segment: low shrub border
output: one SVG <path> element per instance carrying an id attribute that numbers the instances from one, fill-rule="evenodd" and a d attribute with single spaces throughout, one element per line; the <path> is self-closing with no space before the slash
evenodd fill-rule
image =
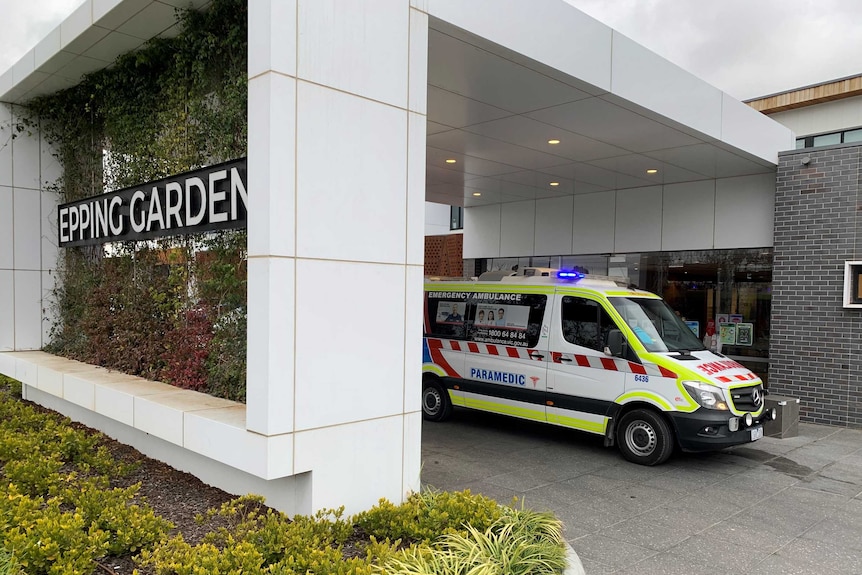
<path id="1" fill-rule="evenodd" d="M 20 400 L 20 384 L 0 375 L 0 575 L 93 575 L 105 571 L 99 562 L 108 557 L 133 557 L 142 575 L 191 575 L 216 573 L 348 575 L 493 574 L 505 575 L 562 573 L 567 559 L 559 521 L 549 514 L 501 506 L 491 499 L 465 492 L 425 492 L 413 494 L 400 506 L 382 499 L 374 509 L 345 518 L 342 509 L 321 511 L 313 516 L 297 516 L 292 519 L 264 505 L 262 497 L 251 495 L 236 498 L 197 517 L 199 523 L 206 526 L 206 534 L 192 545 L 166 518 L 158 516 L 139 494 L 140 484 L 116 488 L 116 480 L 132 469 L 111 456 L 100 433 L 74 426 L 68 419 Z"/>

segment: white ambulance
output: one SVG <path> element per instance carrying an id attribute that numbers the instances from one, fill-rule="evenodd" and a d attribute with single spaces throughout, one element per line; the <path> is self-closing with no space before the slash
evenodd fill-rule
<path id="1" fill-rule="evenodd" d="M 765 410 L 763 382 L 744 366 L 708 349 L 660 297 L 612 278 L 589 276 L 573 271 L 527 268 L 512 276 L 511 272 L 489 272 L 476 279 L 426 279 L 423 362 L 423 413 L 426 420 L 442 421 L 458 406 L 499 413 L 604 435 L 607 446 L 617 444 L 624 458 L 642 465 L 657 465 L 668 459 L 677 444 L 683 451 L 707 451 L 755 441 L 762 437 L 764 422 L 775 418 L 775 410 Z"/>

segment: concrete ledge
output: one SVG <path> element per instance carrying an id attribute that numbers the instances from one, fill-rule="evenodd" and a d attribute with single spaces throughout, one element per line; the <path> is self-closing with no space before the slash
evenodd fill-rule
<path id="1" fill-rule="evenodd" d="M 293 475 L 293 434 L 265 436 L 246 430 L 246 405 L 113 371 L 38 351 L 0 353 L 0 372 L 25 384 L 25 398 L 30 399 L 33 390 L 52 396 L 135 430 L 264 480 L 277 479 Z"/>

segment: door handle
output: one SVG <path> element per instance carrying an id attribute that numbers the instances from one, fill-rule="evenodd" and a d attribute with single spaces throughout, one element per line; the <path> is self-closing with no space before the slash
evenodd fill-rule
<path id="1" fill-rule="evenodd" d="M 563 357 L 559 357 L 560 361 L 565 362 L 571 362 L 573 361 L 571 358 Z"/>
<path id="2" fill-rule="evenodd" d="M 533 359 L 544 359 L 544 355 L 533 352 L 528 355 Z"/>

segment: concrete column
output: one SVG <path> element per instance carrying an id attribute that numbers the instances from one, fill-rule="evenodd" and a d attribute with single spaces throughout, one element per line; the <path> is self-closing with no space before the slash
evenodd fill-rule
<path id="1" fill-rule="evenodd" d="M 19 132 L 16 127 L 21 121 L 20 108 L 0 103 L 0 308 L 0 351 L 30 350 L 39 349 L 48 341 L 50 305 L 57 259 L 56 220 L 57 193 L 49 188 L 60 175 L 60 169 L 47 143 L 41 138 L 38 128 L 30 126 Z"/>
<path id="2" fill-rule="evenodd" d="M 403 0 L 249 0 L 249 309 L 247 429 L 267 436 L 293 434 L 292 451 L 271 456 L 291 458 L 294 474 L 310 473 L 307 492 L 298 495 L 300 513 L 344 504 L 350 512 L 370 507 L 382 496 L 396 501 L 419 487 L 421 344 L 428 16 Z"/>

